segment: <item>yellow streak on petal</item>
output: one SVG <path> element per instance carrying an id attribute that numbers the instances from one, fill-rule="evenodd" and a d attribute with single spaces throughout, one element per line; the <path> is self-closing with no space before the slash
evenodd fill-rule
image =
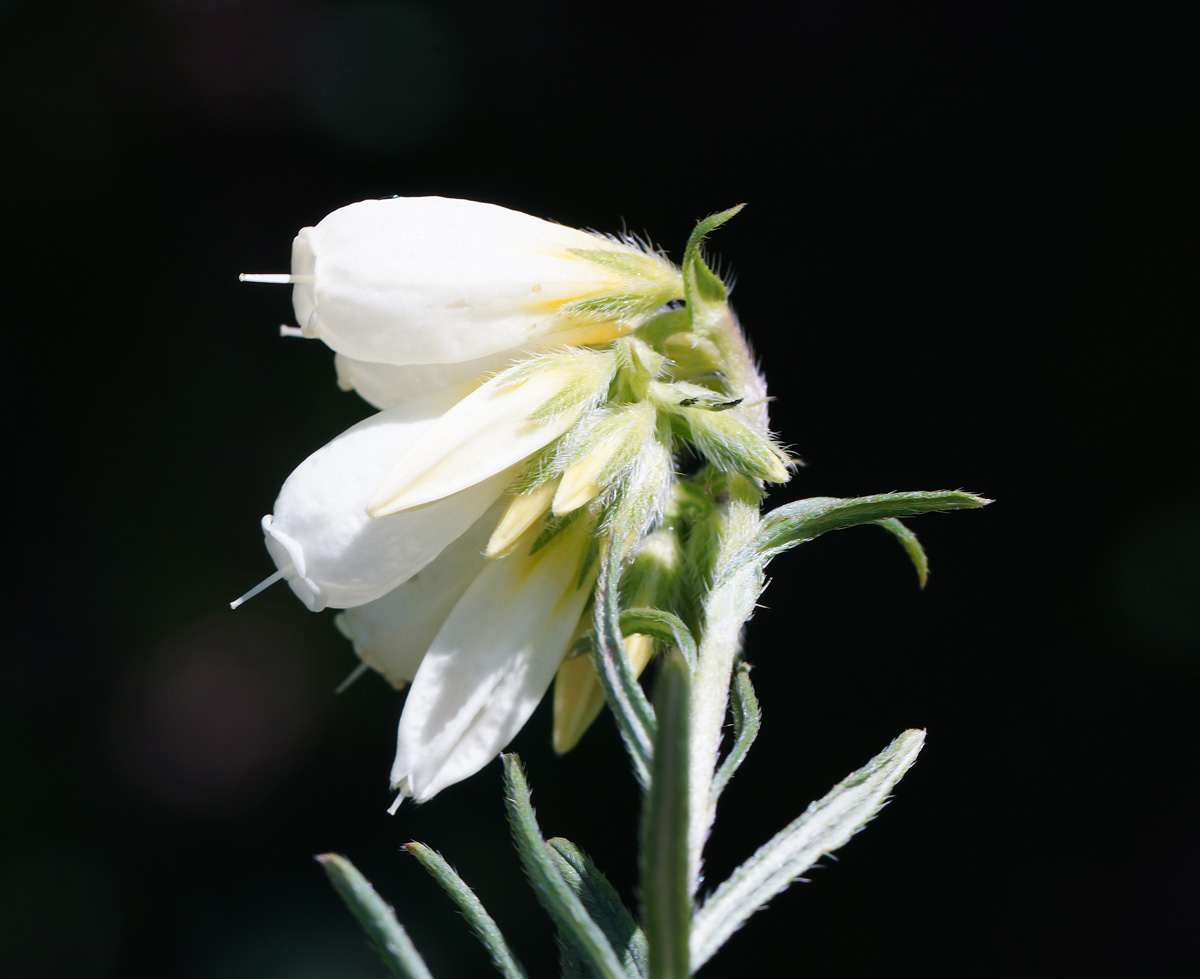
<path id="1" fill-rule="evenodd" d="M 529 492 L 515 497 L 506 509 L 491 536 L 484 553 L 487 558 L 498 558 L 510 552 L 521 536 L 550 510 L 551 502 L 558 487 L 559 480 L 552 480 Z"/>

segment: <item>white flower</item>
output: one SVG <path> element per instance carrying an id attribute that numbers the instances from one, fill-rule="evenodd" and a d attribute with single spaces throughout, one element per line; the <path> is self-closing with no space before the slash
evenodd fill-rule
<path id="1" fill-rule="evenodd" d="M 434 197 L 364 201 L 343 207 L 297 235 L 293 247 L 292 275 L 283 280 L 296 282 L 293 299 L 297 320 L 305 336 L 318 337 L 339 353 L 356 360 L 397 365 L 459 363 L 542 343 L 601 343 L 633 327 L 666 302 L 683 295 L 679 273 L 667 260 L 629 244 L 559 225 L 491 204 Z"/>
<path id="2" fill-rule="evenodd" d="M 726 305 L 689 292 L 687 308 L 663 308 L 685 294 L 679 269 L 635 243 L 587 233 L 488 204 L 431 197 L 359 202 L 334 212 L 294 239 L 292 273 L 242 276 L 250 281 L 291 282 L 299 332 L 333 348 L 339 384 L 382 410 L 312 454 L 288 478 L 262 528 L 278 571 L 236 604 L 282 577 L 310 609 L 345 608 L 336 621 L 362 660 L 398 688 L 411 684 L 400 723 L 392 784 L 404 796 L 423 801 L 486 765 L 522 727 L 557 673 L 554 744 L 567 751 L 600 712 L 605 697 L 587 657 L 563 660 L 583 625 L 601 549 L 608 546 L 624 560 L 659 524 L 676 483 L 675 452 L 684 445 L 715 466 L 761 479 L 786 478 L 786 456 L 769 438 L 758 391 L 742 377 L 754 369 Z M 642 547 L 630 570 L 635 604 L 670 607 L 674 572 L 658 551 L 678 544 L 666 529 Z M 654 653 L 651 637 L 625 637 L 636 673 Z"/>
<path id="3" fill-rule="evenodd" d="M 527 534 L 513 555 L 492 561 L 478 555 L 491 527 L 487 518 L 425 570 L 376 602 L 343 612 L 338 621 L 364 661 L 381 670 L 394 684 L 413 677 L 399 726 L 397 752 L 390 780 L 401 796 L 421 802 L 484 767 L 516 735 L 544 695 L 559 668 L 589 598 L 596 571 L 595 562 L 588 562 L 591 529 L 587 520 L 575 520 L 541 548 L 530 551 L 537 534 Z"/>

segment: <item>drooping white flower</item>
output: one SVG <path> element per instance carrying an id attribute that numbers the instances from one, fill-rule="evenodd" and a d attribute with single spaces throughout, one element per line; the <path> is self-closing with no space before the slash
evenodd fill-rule
<path id="1" fill-rule="evenodd" d="M 318 337 L 336 351 L 357 360 L 398 365 L 458 363 L 540 343 L 582 344 L 606 341 L 637 325 L 666 301 L 683 296 L 679 271 L 662 257 L 624 242 L 558 225 L 492 204 L 436 197 L 398 198 L 354 203 L 335 211 L 295 237 L 291 277 L 273 277 L 295 282 L 293 299 L 298 322 L 305 336 Z"/>

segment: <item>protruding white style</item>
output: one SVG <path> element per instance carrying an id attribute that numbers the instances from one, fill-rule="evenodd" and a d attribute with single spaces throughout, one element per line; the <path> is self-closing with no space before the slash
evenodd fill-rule
<path id="1" fill-rule="evenodd" d="M 252 598 L 253 598 L 284 577 L 284 573 L 278 570 L 257 584 L 241 596 L 230 603 L 230 608 L 234 610 Z"/>
<path id="2" fill-rule="evenodd" d="M 313 281 L 313 275 L 297 275 L 289 273 L 241 273 L 238 281 L 269 284 L 302 284 L 311 285 Z"/>

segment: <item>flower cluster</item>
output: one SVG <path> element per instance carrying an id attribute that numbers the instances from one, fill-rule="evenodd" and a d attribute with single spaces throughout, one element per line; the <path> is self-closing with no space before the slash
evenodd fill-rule
<path id="1" fill-rule="evenodd" d="M 338 380 L 380 410 L 311 455 L 289 476 L 262 527 L 277 572 L 310 609 L 343 608 L 336 621 L 364 663 L 407 692 L 391 781 L 401 796 L 422 801 L 480 769 L 516 735 L 556 676 L 554 748 L 569 751 L 604 705 L 589 656 L 567 656 L 587 631 L 589 602 L 601 554 L 613 548 L 632 567 L 630 605 L 665 605 L 678 549 L 668 514 L 679 491 L 679 468 L 698 464 L 758 481 L 786 481 L 789 459 L 766 431 L 765 393 L 717 280 L 690 245 L 682 270 L 634 239 L 599 236 L 484 203 L 431 197 L 359 202 L 336 211 L 294 239 L 291 274 L 242 277 L 292 283 L 299 331 L 334 349 Z M 654 653 L 649 636 L 630 636 L 626 644 L 637 672 Z"/>

